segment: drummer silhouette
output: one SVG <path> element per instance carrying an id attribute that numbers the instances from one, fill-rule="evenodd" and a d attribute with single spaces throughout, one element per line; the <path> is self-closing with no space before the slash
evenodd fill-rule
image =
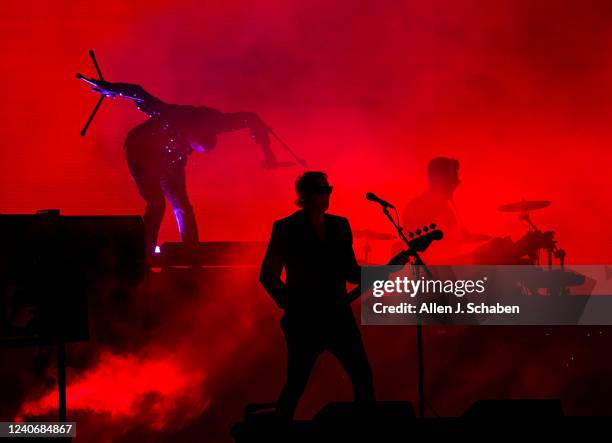
<path id="1" fill-rule="evenodd" d="M 454 199 L 455 193 L 461 183 L 459 175 L 460 162 L 456 159 L 445 157 L 437 157 L 430 160 L 427 167 L 427 181 L 428 185 L 426 190 L 407 204 L 403 209 L 402 220 L 404 227 L 408 230 L 434 222 L 444 230 L 444 250 L 438 255 L 428 254 L 429 261 L 436 262 L 454 256 L 459 253 L 462 244 L 486 240 L 491 237 L 485 234 L 473 233 L 464 226 L 458 214 Z M 394 248 L 400 248 L 404 245 L 398 244 Z"/>

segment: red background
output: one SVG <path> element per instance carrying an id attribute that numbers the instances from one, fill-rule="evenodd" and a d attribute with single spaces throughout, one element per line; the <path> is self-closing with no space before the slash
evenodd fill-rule
<path id="1" fill-rule="evenodd" d="M 606 1 L 435 1 L 398 3 L 313 1 L 307 2 L 108 1 L 102 5 L 68 2 L 3 2 L 0 35 L 3 58 L 1 107 L 0 212 L 31 212 L 40 208 L 61 208 L 65 214 L 140 214 L 143 206 L 129 175 L 121 147 L 128 130 L 145 118 L 131 103 L 107 100 L 85 139 L 78 134 L 97 97 L 73 77 L 76 72 L 95 74 L 86 50 L 94 48 L 107 79 L 138 83 L 168 102 L 210 105 L 226 111 L 255 110 L 315 169 L 326 170 L 336 188 L 331 211 L 350 217 L 354 228 L 387 229 L 376 207 L 363 200 L 364 191 L 373 190 L 401 206 L 423 188 L 425 163 L 433 156 L 448 155 L 460 159 L 463 184 L 456 197 L 467 226 L 497 235 L 520 234 L 523 230 L 514 217 L 495 212 L 496 205 L 525 198 L 553 200 L 554 205 L 534 218 L 543 228 L 556 230 L 571 262 L 606 262 L 611 237 L 607 231 L 612 215 L 609 199 L 611 73 L 612 7 Z M 215 152 L 192 156 L 188 172 L 192 199 L 197 210 L 203 239 L 266 239 L 271 221 L 293 210 L 293 184 L 298 168 L 270 172 L 259 168 L 261 154 L 244 131 L 222 136 Z M 168 215 L 160 240 L 177 239 L 174 221 Z"/>
<path id="2" fill-rule="evenodd" d="M 78 134 L 97 98 L 73 74 L 95 74 L 86 50 L 94 48 L 107 80 L 139 83 L 167 102 L 214 106 L 225 111 L 256 111 L 315 169 L 326 170 L 335 189 L 330 211 L 349 217 L 353 227 L 390 231 L 377 206 L 364 200 L 365 191 L 373 191 L 401 206 L 424 189 L 426 161 L 437 155 L 459 158 L 463 183 L 455 195 L 464 223 L 474 230 L 517 238 L 525 229 L 512 215 L 496 212 L 497 205 L 522 199 L 552 199 L 552 206 L 533 215 L 537 225 L 554 230 L 571 263 L 604 263 L 610 261 L 612 211 L 610 196 L 612 69 L 612 6 L 609 1 L 443 0 L 396 2 L 364 1 L 183 1 L 29 2 L 8 0 L 0 6 L 0 51 L 2 55 L 0 115 L 0 212 L 30 213 L 40 208 L 60 208 L 64 214 L 141 214 L 143 204 L 126 167 L 122 145 L 128 130 L 145 118 L 131 103 L 107 99 L 85 138 Z M 198 313 L 200 329 L 180 325 L 189 311 L 180 311 L 171 322 L 175 336 L 209 342 L 211 359 L 199 356 L 196 345 L 176 346 L 153 340 L 135 350 L 126 345 L 100 360 L 89 360 L 81 366 L 97 368 L 79 386 L 96 386 L 103 396 L 109 387 L 98 378 L 108 365 L 134 375 L 136 367 L 147 368 L 177 383 L 150 388 L 161 396 L 182 397 L 191 408 L 213 408 L 236 389 L 235 361 L 248 349 L 261 354 L 257 374 L 277 380 L 264 396 L 252 394 L 251 400 L 271 400 L 281 383 L 283 354 L 273 306 L 261 295 L 249 300 L 247 313 L 235 318 L 229 308 L 244 309 L 244 303 L 217 298 L 215 308 Z M 522 330 L 519 342 L 512 331 L 498 334 L 499 341 L 489 344 L 478 330 L 448 339 L 445 331 L 428 331 L 447 345 L 431 357 L 431 398 L 443 414 L 457 414 L 478 396 L 561 396 L 567 390 L 580 393 L 574 410 L 592 412 L 589 402 L 597 388 L 598 359 L 590 353 L 577 368 L 569 340 L 547 343 L 547 331 Z M 259 167 L 261 153 L 244 131 L 221 136 L 217 148 L 209 154 L 193 154 L 188 167 L 189 186 L 203 240 L 267 240 L 272 221 L 294 210 L 293 183 L 299 168 L 268 171 Z M 414 389 L 395 386 L 393 374 L 415 371 L 410 349 L 411 328 L 366 331 L 366 341 L 383 396 L 414 397 Z M 336 387 L 339 368 L 325 376 L 318 372 L 303 411 L 312 412 L 338 391 L 346 399 L 349 386 Z M 192 383 L 206 383 L 201 368 L 215 380 L 213 392 L 188 402 L 180 390 Z M 94 395 L 76 407 L 99 409 L 113 419 L 131 415 Z M 177 232 L 168 210 L 160 240 L 177 240 Z M 572 344 L 588 333 L 606 335 L 601 329 L 572 331 Z M 221 315 L 228 323 L 205 328 L 212 315 Z M 374 251 L 380 259 L 388 256 L 388 245 L 377 244 Z M 134 386 L 130 378 L 117 377 L 122 386 Z M 530 333 L 537 334 L 540 349 L 530 342 Z M 586 386 L 584 392 L 574 387 L 580 378 Z M 275 143 L 281 159 L 290 159 Z M 234 375 L 214 378 L 215 371 Z M 267 324 L 267 335 L 255 326 Z"/>

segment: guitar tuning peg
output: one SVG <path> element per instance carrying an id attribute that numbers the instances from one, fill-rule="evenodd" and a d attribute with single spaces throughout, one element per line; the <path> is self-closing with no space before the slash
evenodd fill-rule
<path id="1" fill-rule="evenodd" d="M 416 229 L 415 233 L 418 235 L 421 235 L 421 231 L 422 233 L 421 229 Z"/>
<path id="2" fill-rule="evenodd" d="M 410 233 L 408 234 L 410 238 L 414 238 L 415 236 L 416 235 L 412 232 L 408 232 Z"/>
<path id="3" fill-rule="evenodd" d="M 423 230 L 426 234 L 429 230 L 429 227 L 428 226 L 424 226 L 423 229 Z"/>
<path id="4" fill-rule="evenodd" d="M 436 224 L 435 223 L 431 223 L 430 226 L 431 229 L 435 229 L 436 228 Z"/>

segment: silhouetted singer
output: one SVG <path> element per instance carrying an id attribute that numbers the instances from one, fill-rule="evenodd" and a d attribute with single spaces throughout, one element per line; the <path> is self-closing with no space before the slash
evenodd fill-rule
<path id="1" fill-rule="evenodd" d="M 281 326 L 286 339 L 288 353 L 287 380 L 278 400 L 277 410 L 281 418 L 292 419 L 299 400 L 303 393 L 315 362 L 319 355 L 326 350 L 330 351 L 339 361 L 351 379 L 355 400 L 359 402 L 373 402 L 375 398 L 371 370 L 357 325 L 348 301 L 346 282 L 360 283 L 360 270 L 352 246 L 352 233 L 348 220 L 343 217 L 326 214 L 332 189 L 324 172 L 306 172 L 296 180 L 297 204 L 301 209 L 289 216 L 274 223 L 270 240 L 260 273 L 260 281 L 279 307 L 284 310 Z M 285 282 L 280 279 L 283 267 L 286 274 Z"/>
<path id="2" fill-rule="evenodd" d="M 250 129 L 253 139 L 262 149 L 264 153 L 263 167 L 273 168 L 279 165 L 270 147 L 268 128 L 258 115 L 252 112 L 240 112 L 226 113 L 204 106 L 179 105 L 166 103 L 150 94 L 139 85 L 87 79 L 88 83 L 94 85 L 94 91 L 107 96 L 127 98 L 134 101 L 140 110 L 147 114 L 150 118 L 130 131 L 125 142 L 125 148 L 129 168 L 140 194 L 146 202 L 144 218 L 148 251 L 153 252 L 165 211 L 165 196 L 172 204 L 182 242 L 197 243 L 199 237 L 194 211 L 187 194 L 185 172 L 188 155 L 195 150 L 201 152 L 210 150 L 215 147 L 218 134 L 245 128 Z"/>

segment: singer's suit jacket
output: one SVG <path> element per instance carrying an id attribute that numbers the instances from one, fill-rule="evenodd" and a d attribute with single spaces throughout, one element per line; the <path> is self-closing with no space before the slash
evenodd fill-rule
<path id="1" fill-rule="evenodd" d="M 352 245 L 352 233 L 348 220 L 343 217 L 328 214 L 324 215 L 325 233 L 325 240 L 320 240 L 303 210 L 300 210 L 287 217 L 276 221 L 273 226 L 270 241 L 261 267 L 260 276 L 261 283 L 274 300 L 289 313 L 296 312 L 313 314 L 325 310 L 348 309 L 346 282 L 360 284 L 360 267 L 356 260 Z M 280 278 L 284 268 L 286 276 L 284 283 Z"/>

